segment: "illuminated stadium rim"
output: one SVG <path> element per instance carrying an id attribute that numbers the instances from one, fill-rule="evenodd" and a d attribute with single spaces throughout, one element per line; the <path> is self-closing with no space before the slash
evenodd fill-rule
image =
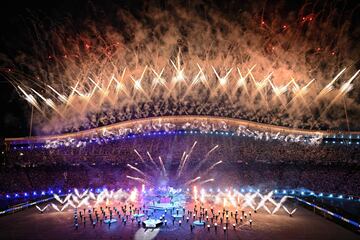
<path id="1" fill-rule="evenodd" d="M 329 193 L 317 192 L 306 189 L 301 188 L 291 189 L 285 188 L 287 189 L 276 189 L 270 190 L 277 196 L 288 196 L 311 197 L 321 198 L 336 199 L 343 200 L 356 201 L 360 202 L 360 196 L 358 195 L 345 194 L 333 193 Z M 47 196 L 51 196 L 54 194 L 58 194 L 63 195 L 68 193 L 72 193 L 74 188 L 63 189 L 54 187 L 56 188 L 48 188 L 48 190 L 35 191 L 25 192 L 16 192 L 12 193 L 0 194 L 0 199 L 20 199 L 35 198 Z M 270 192 L 264 189 L 258 189 L 248 186 L 249 187 L 233 188 L 242 193 Z M 98 193 L 106 189 L 106 187 L 96 188 L 82 188 L 82 193 L 87 189 L 91 192 Z M 224 192 L 228 192 L 228 188 L 223 189 L 217 188 L 209 188 L 207 191 L 211 193 L 214 192 L 219 192 L 223 190 Z M 129 188 L 123 190 L 129 192 L 132 190 Z M 188 188 L 183 190 L 189 192 L 191 188 Z"/>
<path id="2" fill-rule="evenodd" d="M 144 118 L 125 121 L 82 131 L 53 135 L 27 137 L 13 138 L 5 138 L 5 143 L 8 145 L 43 143 L 50 140 L 62 140 L 70 138 L 76 139 L 89 137 L 89 136 L 107 131 L 117 130 L 123 128 L 129 128 L 138 125 L 145 125 L 151 123 L 155 124 L 160 123 L 185 124 L 190 122 L 191 123 L 196 121 L 200 122 L 202 121 L 211 124 L 221 124 L 225 123 L 231 127 L 245 127 L 252 130 L 265 131 L 275 133 L 279 132 L 283 134 L 288 134 L 308 136 L 321 136 L 324 140 L 325 143 L 330 142 L 335 139 L 344 139 L 350 140 L 352 139 L 356 141 L 360 138 L 360 131 L 345 131 L 323 130 L 308 130 L 279 126 L 232 118 L 208 116 L 188 115 L 178 116 L 165 116 Z"/>

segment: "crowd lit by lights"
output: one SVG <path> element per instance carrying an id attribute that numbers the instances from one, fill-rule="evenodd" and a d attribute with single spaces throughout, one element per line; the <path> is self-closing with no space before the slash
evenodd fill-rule
<path id="1" fill-rule="evenodd" d="M 273 132 L 262 130 L 257 130 L 249 128 L 245 126 L 231 126 L 223 122 L 220 124 L 215 124 L 205 121 L 194 121 L 178 125 L 168 122 L 151 122 L 145 125 L 135 125 L 131 128 L 119 128 L 115 130 L 109 130 L 105 129 L 91 133 L 91 135 L 84 138 L 71 138 L 52 140 L 46 140 L 45 144 L 33 144 L 32 146 L 28 145 L 27 147 L 13 145 L 13 149 L 17 150 L 37 148 L 81 147 L 85 147 L 89 144 L 105 144 L 109 142 L 126 139 L 130 139 L 138 137 L 155 136 L 178 134 L 206 134 L 224 136 L 249 137 L 256 140 L 289 142 L 302 143 L 314 145 L 322 143 L 322 136 L 317 134 L 311 135 L 300 135 L 290 134 L 283 132 Z"/>

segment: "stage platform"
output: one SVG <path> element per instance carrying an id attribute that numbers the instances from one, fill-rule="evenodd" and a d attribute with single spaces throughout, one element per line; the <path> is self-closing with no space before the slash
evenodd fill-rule
<path id="1" fill-rule="evenodd" d="M 151 229 L 146 229 L 136 222 L 129 221 L 125 224 L 112 224 L 110 228 L 107 224 L 97 224 L 94 229 L 88 220 L 85 226 L 79 221 L 79 227 L 76 231 L 73 224 L 73 218 L 74 212 L 72 208 L 62 213 L 58 212 L 48 212 L 41 214 L 34 207 L 14 214 L 0 217 L 0 239 L 4 240 L 9 239 L 53 240 L 74 239 L 140 239 L 231 239 L 270 239 L 320 239 L 324 240 L 331 239 L 344 239 L 351 240 L 360 239 L 359 235 L 344 228 L 299 206 L 299 207 L 294 217 L 289 217 L 287 213 L 281 212 L 271 215 L 262 211 L 252 214 L 253 222 L 252 226 L 247 222 L 237 225 L 235 231 L 231 224 L 225 234 L 223 230 L 223 225 L 218 222 L 218 227 L 216 232 L 212 225 L 209 232 L 207 228 L 197 227 L 190 231 L 190 226 L 193 222 L 192 218 L 188 221 L 181 219 L 181 226 L 177 219 L 173 224 L 170 212 L 167 216 L 167 223 L 157 228 Z M 187 209 L 191 209 L 190 205 Z"/>

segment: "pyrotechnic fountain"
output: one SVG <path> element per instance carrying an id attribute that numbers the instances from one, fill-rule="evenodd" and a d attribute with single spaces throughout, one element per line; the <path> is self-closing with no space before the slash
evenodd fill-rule
<path id="1" fill-rule="evenodd" d="M 165 188 L 170 187 L 188 187 L 194 184 L 202 185 L 216 180 L 213 178 L 206 179 L 205 176 L 208 177 L 208 174 L 217 166 L 223 162 L 221 160 L 214 163 L 211 157 L 211 153 L 215 151 L 220 145 L 216 145 L 209 150 L 205 155 L 203 159 L 195 163 L 191 163 L 191 155 L 197 144 L 196 140 L 188 150 L 183 152 L 182 156 L 175 156 L 180 160 L 174 159 L 166 159 L 170 163 L 165 162 L 169 168 L 167 170 L 161 156 L 158 156 L 158 161 L 155 161 L 150 152 L 146 150 L 146 159 L 140 154 L 138 150 L 134 149 L 135 154 L 137 155 L 143 168 L 147 170 L 146 174 L 140 169 L 129 164 L 126 165 L 140 175 L 139 177 L 127 175 L 127 178 L 146 184 L 153 187 L 161 187 Z M 204 166 L 210 164 L 208 168 Z"/>
<path id="2" fill-rule="evenodd" d="M 34 118 L 40 132 L 47 133 L 82 130 L 129 119 L 168 115 L 210 115 L 231 117 L 288 126 L 315 129 L 322 127 L 330 128 L 346 122 L 348 131 L 352 125 L 358 125 L 347 112 L 347 106 L 358 106 L 354 97 L 350 93 L 360 73 L 354 64 L 358 56 L 350 46 L 346 26 L 332 26 L 333 9 L 324 8 L 318 16 L 313 13 L 310 4 L 306 4 L 299 12 L 279 19 L 254 18 L 248 16 L 264 16 L 264 10 L 255 6 L 253 12 L 243 12 L 237 20 L 224 16 L 215 9 L 208 9 L 211 14 L 204 18 L 192 9 L 175 4 L 168 9 L 176 9 L 174 14 L 166 8 L 159 10 L 154 4 L 149 4 L 143 14 L 148 20 L 138 19 L 124 10 L 115 15 L 124 22 L 125 29 L 118 30 L 115 26 L 107 27 L 96 25 L 97 21 L 89 20 L 79 34 L 68 34 L 72 24 L 65 24 L 49 31 L 39 28 L 36 33 L 47 40 L 36 39 L 35 52 L 26 56 L 28 61 L 15 61 L 14 65 L 2 67 L 2 71 L 25 100 L 41 114 Z M 336 113 L 338 121 L 327 121 Z M 48 44 L 54 51 L 49 53 Z M 293 20 L 293 15 L 300 17 Z"/>

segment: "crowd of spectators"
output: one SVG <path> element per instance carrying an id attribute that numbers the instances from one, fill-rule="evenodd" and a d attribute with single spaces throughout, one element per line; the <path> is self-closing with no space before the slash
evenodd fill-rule
<path id="1" fill-rule="evenodd" d="M 340 165 L 321 166 L 317 165 L 293 165 L 283 164 L 279 165 L 257 164 L 241 164 L 231 163 L 226 168 L 222 167 L 215 170 L 208 176 L 216 180 L 203 186 L 207 188 L 249 187 L 267 192 L 276 189 L 307 189 L 320 193 L 346 194 L 356 196 L 360 195 L 360 190 L 356 187 L 360 185 L 360 177 L 359 168 Z M 6 169 L 2 168 L 0 178 L 2 182 L 0 189 L 2 195 L 9 193 L 20 193 L 37 191 L 38 193 L 52 189 L 56 191 L 59 189 L 66 190 L 74 188 L 93 188 L 106 187 L 110 189 L 128 188 L 134 186 L 139 186 L 139 183 L 126 178 L 126 175 L 134 175 L 134 172 L 121 165 L 106 165 L 99 166 L 56 166 L 17 168 Z"/>
<path id="2" fill-rule="evenodd" d="M 126 175 L 141 177 L 138 173 L 127 166 L 128 163 L 138 167 L 154 180 L 158 176 L 161 168 L 149 168 L 151 160 L 149 154 L 151 155 L 156 164 L 160 166 L 158 158 L 160 155 L 170 176 L 176 176 L 184 152 L 191 153 L 184 168 L 183 175 L 183 182 L 197 176 L 202 176 L 203 180 L 214 177 L 215 181 L 203 186 L 251 186 L 263 189 L 286 188 L 307 188 L 314 191 L 347 194 L 360 194 L 359 188 L 360 184 L 360 155 L 359 146 L 353 145 L 327 144 L 313 145 L 275 141 L 261 141 L 245 137 L 231 137 L 216 135 L 168 135 L 164 136 L 148 136 L 141 138 L 120 140 L 101 145 L 95 144 L 77 148 L 64 147 L 53 149 L 10 150 L 5 152 L 5 158 L 0 169 L 1 193 L 47 190 L 51 187 L 65 189 L 76 187 L 80 188 L 109 186 L 114 188 L 130 186 L 138 183 L 126 178 Z M 223 162 L 209 171 L 212 165 L 219 161 Z M 216 149 L 209 154 L 210 150 L 217 145 Z"/>

